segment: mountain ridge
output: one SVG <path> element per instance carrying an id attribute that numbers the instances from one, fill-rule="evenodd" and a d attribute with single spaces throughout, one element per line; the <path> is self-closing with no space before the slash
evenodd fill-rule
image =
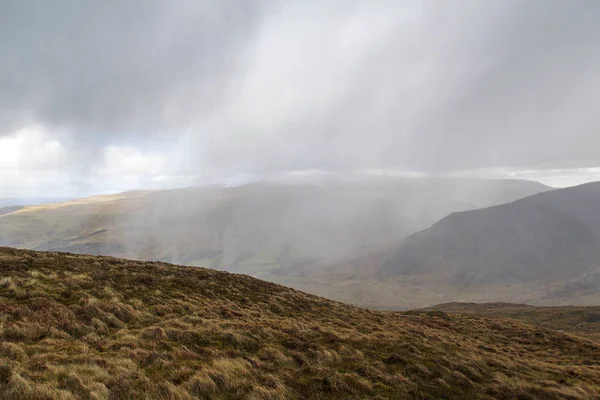
<path id="1" fill-rule="evenodd" d="M 589 183 L 580 186 L 541 193 L 509 203 L 481 209 L 452 213 L 425 230 L 409 236 L 394 252 L 382 269 L 387 272 L 420 273 L 435 270 L 446 270 L 466 280 L 517 280 L 524 281 L 569 274 L 574 271 L 578 274 L 595 272 L 600 266 L 600 219 L 596 216 L 600 209 L 600 183 Z M 567 271 L 566 265 L 572 266 Z"/>

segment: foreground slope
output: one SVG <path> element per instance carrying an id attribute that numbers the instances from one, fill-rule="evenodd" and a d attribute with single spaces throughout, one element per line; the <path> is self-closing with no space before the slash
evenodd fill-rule
<path id="1" fill-rule="evenodd" d="M 512 321 L 493 320 L 471 315 L 451 315 L 440 312 L 391 313 L 371 311 L 334 302 L 249 277 L 204 269 L 109 258 L 0 248 L 0 399 L 107 399 L 153 398 L 188 399 L 387 398 L 470 399 L 515 398 L 526 399 L 587 399 L 600 397 L 600 346 L 597 342 Z"/>

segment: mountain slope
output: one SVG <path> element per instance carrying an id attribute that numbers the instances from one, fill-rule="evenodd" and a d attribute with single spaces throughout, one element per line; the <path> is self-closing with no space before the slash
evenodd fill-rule
<path id="1" fill-rule="evenodd" d="M 277 277 L 274 281 L 337 300 L 374 308 L 404 309 L 425 307 L 448 302 L 496 302 L 507 301 L 539 305 L 600 305 L 600 182 L 546 192 L 505 204 L 483 209 L 454 213 L 444 218 L 429 228 L 412 235 L 395 245 L 365 252 L 358 256 L 350 255 L 327 264 Z"/>
<path id="2" fill-rule="evenodd" d="M 569 277 L 595 275 L 600 273 L 600 183 L 593 183 L 544 193 L 510 203 L 485 209 L 455 213 L 441 220 L 430 228 L 409 237 L 391 254 L 383 266 L 383 272 L 404 274 L 434 272 L 454 275 L 457 279 L 469 282 L 515 282 L 563 279 Z"/>
<path id="3" fill-rule="evenodd" d="M 378 398 L 402 399 L 429 398 L 466 399 L 520 398 L 525 399 L 587 399 L 600 397 L 600 346 L 597 342 L 515 322 L 439 312 L 388 313 L 371 311 L 341 304 L 245 276 L 204 269 L 109 258 L 0 248 L 0 399 L 168 398 L 175 399 L 207 398 L 212 399 Z"/>
<path id="4" fill-rule="evenodd" d="M 141 191 L 94 197 L 46 206 L 28 207 L 0 217 L 0 245 L 42 250 L 54 250 L 97 255 L 108 255 L 148 260 L 156 260 L 211 267 L 263 276 L 286 273 L 290 269 L 360 253 L 374 247 L 388 246 L 429 225 L 451 212 L 496 204 L 550 189 L 536 182 L 512 180 L 422 179 L 402 179 L 382 178 L 353 182 L 329 181 L 321 185 L 301 184 L 255 184 L 231 188 L 211 187 L 156 191 Z"/>

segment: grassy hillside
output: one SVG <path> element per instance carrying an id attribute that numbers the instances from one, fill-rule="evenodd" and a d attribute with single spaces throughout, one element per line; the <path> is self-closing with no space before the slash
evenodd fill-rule
<path id="1" fill-rule="evenodd" d="M 2 215 L 11 213 L 19 210 L 25 207 L 26 206 L 3 206 L 5 207 L 0 207 L 0 216 Z"/>
<path id="2" fill-rule="evenodd" d="M 555 330 L 593 337 L 600 338 L 600 306 L 580 307 L 573 306 L 551 307 L 539 307 L 521 304 L 501 303 L 486 303 L 482 304 L 470 303 L 446 303 L 427 308 L 428 311 L 432 310 L 455 313 L 472 314 L 495 318 L 506 318 L 513 319 Z"/>
<path id="3" fill-rule="evenodd" d="M 447 314 L 439 311 L 400 313 L 370 311 L 338 303 L 242 275 L 159 263 L 130 261 L 113 258 L 38 252 L 0 248 L 0 399 L 295 399 L 306 398 L 337 399 L 491 399 L 495 398 L 546 399 L 587 399 L 600 397 L 600 343 L 513 321 L 494 320 L 472 315 Z"/>

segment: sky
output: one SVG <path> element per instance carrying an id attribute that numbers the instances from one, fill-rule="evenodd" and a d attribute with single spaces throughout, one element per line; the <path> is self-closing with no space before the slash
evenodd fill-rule
<path id="1" fill-rule="evenodd" d="M 566 186 L 600 179 L 600 115 L 595 108 L 600 102 L 600 23 L 600 2 L 593 0 L 402 0 L 281 0 L 168 0 L 61 0 L 0 0 L 0 196 L 75 196 L 142 188 L 158 188 L 211 183 L 233 184 L 266 176 L 295 176 L 314 173 L 364 174 L 373 173 L 430 176 L 441 175 L 535 179 L 554 186 Z"/>

